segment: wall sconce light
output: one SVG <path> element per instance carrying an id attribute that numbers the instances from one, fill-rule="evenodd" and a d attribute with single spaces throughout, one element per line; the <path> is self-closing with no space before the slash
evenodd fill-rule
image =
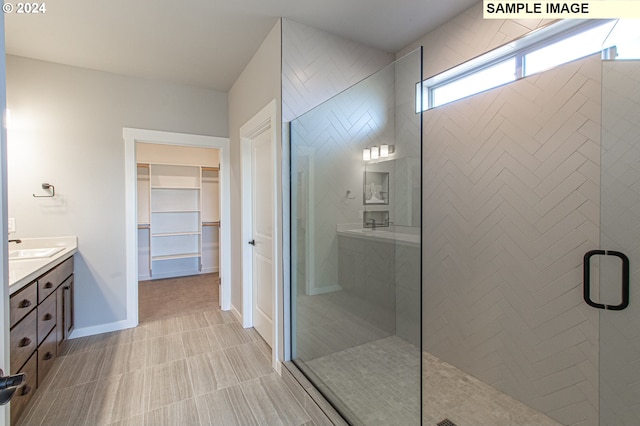
<path id="1" fill-rule="evenodd" d="M 379 157 L 379 148 L 376 146 L 375 146 L 371 148 L 371 159 L 378 159 Z"/>
<path id="2" fill-rule="evenodd" d="M 363 149 L 362 159 L 365 161 L 376 160 L 380 158 L 385 158 L 389 156 L 394 153 L 395 149 L 394 145 L 385 144 L 381 144 L 379 147 L 375 146 Z"/>

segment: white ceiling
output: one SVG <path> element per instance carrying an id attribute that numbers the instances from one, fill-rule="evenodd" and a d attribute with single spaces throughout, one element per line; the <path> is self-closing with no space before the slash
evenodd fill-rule
<path id="1" fill-rule="evenodd" d="M 393 53 L 398 51 L 480 0 L 469 0 L 293 0 L 57 0 L 46 2 L 46 13 L 39 15 L 5 14 L 6 52 L 10 54 L 115 73 L 187 84 L 227 92 L 279 17 L 284 17 Z"/>

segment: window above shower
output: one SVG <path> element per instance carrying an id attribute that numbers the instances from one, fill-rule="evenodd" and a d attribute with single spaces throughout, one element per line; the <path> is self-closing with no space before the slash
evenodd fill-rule
<path id="1" fill-rule="evenodd" d="M 624 30 L 623 20 L 600 20 L 582 21 L 564 20 L 533 32 L 521 38 L 430 78 L 416 85 L 416 112 L 433 108 L 491 89 L 601 51 L 604 59 L 628 59 L 640 57 L 640 40 L 635 32 L 631 37 Z M 610 37 L 615 26 L 617 37 Z"/>

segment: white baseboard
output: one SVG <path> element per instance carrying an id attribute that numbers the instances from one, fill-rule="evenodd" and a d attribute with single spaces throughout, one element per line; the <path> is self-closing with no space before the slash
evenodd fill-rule
<path id="1" fill-rule="evenodd" d="M 309 291 L 309 295 L 314 296 L 312 295 L 316 295 L 328 293 L 342 290 L 342 286 L 338 285 L 328 287 L 312 288 Z"/>
<path id="2" fill-rule="evenodd" d="M 233 305 L 231 305 L 230 311 L 238 321 L 242 324 L 242 316 L 235 306 Z"/>
<path id="3" fill-rule="evenodd" d="M 219 267 L 209 267 L 207 268 L 202 268 L 201 274 L 211 273 L 218 273 L 219 271 Z"/>
<path id="4" fill-rule="evenodd" d="M 110 323 L 87 327 L 74 329 L 69 337 L 71 339 L 73 339 L 116 331 L 132 328 L 138 326 L 134 322 L 127 320 L 118 321 Z"/>

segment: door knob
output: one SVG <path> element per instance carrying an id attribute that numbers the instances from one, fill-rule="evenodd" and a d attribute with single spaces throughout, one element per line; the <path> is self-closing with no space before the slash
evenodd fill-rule
<path id="1" fill-rule="evenodd" d="M 256 244 L 254 239 L 253 239 L 247 243 L 253 246 L 255 246 L 255 244 Z"/>
<path id="2" fill-rule="evenodd" d="M 0 405 L 4 405 L 8 403 L 11 399 L 15 393 L 17 389 L 25 383 L 26 379 L 26 374 L 22 373 L 14 375 L 4 376 L 4 372 L 0 369 Z"/>

